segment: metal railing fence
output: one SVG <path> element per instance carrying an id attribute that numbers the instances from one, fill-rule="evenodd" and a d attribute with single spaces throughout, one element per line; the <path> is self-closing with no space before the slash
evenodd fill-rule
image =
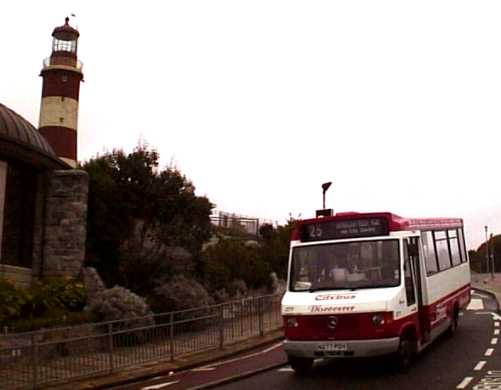
<path id="1" fill-rule="evenodd" d="M 126 320 L 87 324 L 63 328 L 56 328 L 24 333 L 0 335 L 0 389 L 34 389 L 45 384 L 61 382 L 92 375 L 110 373 L 120 369 L 149 362 L 168 359 L 173 360 L 180 357 L 210 349 L 221 349 L 225 346 L 281 328 L 282 324 L 280 309 L 281 294 L 250 298 L 202 308 L 173 312 Z"/>

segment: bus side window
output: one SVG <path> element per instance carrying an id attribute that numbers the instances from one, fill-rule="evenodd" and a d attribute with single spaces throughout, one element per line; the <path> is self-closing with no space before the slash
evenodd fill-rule
<path id="1" fill-rule="evenodd" d="M 405 240 L 404 248 L 404 268 L 405 288 L 406 292 L 407 306 L 410 306 L 416 303 L 416 300 L 414 284 L 414 272 L 411 265 L 408 248 L 407 247 L 409 244 L 407 240 Z"/>
<path id="2" fill-rule="evenodd" d="M 428 276 L 432 275 L 438 272 L 438 265 L 436 259 L 434 246 L 432 233 L 431 231 L 427 231 L 422 233 L 421 238 L 423 244 L 424 254 L 424 258 L 426 267 L 426 271 Z"/>

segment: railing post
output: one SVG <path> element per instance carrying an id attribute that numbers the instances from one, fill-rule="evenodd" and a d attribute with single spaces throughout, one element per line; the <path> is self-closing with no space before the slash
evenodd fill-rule
<path id="1" fill-rule="evenodd" d="M 114 368 L 114 359 L 113 350 L 114 352 L 113 334 L 112 323 L 108 323 L 107 326 L 107 330 L 108 350 L 108 360 L 109 368 L 110 372 L 113 372 Z"/>
<path id="2" fill-rule="evenodd" d="M 32 388 L 37 390 L 38 386 L 38 375 L 39 353 L 39 347 L 37 337 L 37 333 L 33 333 L 31 337 L 32 351 L 32 365 L 33 369 L 32 376 Z"/>
<path id="3" fill-rule="evenodd" d="M 169 316 L 169 333 L 170 353 L 170 360 L 173 361 L 174 359 L 174 314 L 172 311 Z"/>
<path id="4" fill-rule="evenodd" d="M 233 303 L 231 303 L 230 309 L 231 331 L 231 341 L 232 343 L 235 339 L 235 332 L 234 330 L 236 321 L 235 308 L 235 304 Z"/>
<path id="5" fill-rule="evenodd" d="M 240 333 L 240 336 L 243 337 L 244 333 L 244 312 L 243 307 L 244 309 L 244 302 L 242 298 L 239 305 L 240 308 L 239 311 Z"/>
<path id="6" fill-rule="evenodd" d="M 259 326 L 259 334 L 261 337 L 264 336 L 264 306 L 263 301 L 264 297 L 260 297 L 259 299 L 258 297 L 258 306 Z"/>
<path id="7" fill-rule="evenodd" d="M 219 320 L 219 348 L 222 350 L 224 346 L 224 305 L 222 304 L 220 305 Z"/>

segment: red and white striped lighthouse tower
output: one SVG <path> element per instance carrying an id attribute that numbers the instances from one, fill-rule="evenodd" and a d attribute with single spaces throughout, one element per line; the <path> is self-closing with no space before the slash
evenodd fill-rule
<path id="1" fill-rule="evenodd" d="M 79 32 L 69 25 L 69 18 L 66 18 L 63 26 L 55 28 L 52 34 L 53 40 L 51 56 L 45 60 L 40 74 L 43 79 L 42 96 L 39 123 L 39 130 L 50 144 L 60 159 L 75 168 L 77 164 L 77 140 L 78 106 L 80 83 L 83 79 L 82 64 L 77 57 L 77 45 Z"/>

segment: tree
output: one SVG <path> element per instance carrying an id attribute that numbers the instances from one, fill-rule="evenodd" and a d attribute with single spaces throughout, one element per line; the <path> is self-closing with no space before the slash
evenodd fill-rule
<path id="1" fill-rule="evenodd" d="M 472 250 L 468 251 L 472 270 L 483 273 L 490 272 L 491 268 L 491 264 L 494 263 L 494 272 L 501 272 L 501 234 L 496 236 L 492 236 L 487 242 L 483 242 L 477 249 L 476 251 Z M 493 258 L 489 260 L 489 264 L 487 264 L 486 256 L 487 246 L 488 243 L 489 251 L 489 255 Z"/>
<path id="2" fill-rule="evenodd" d="M 243 240 L 231 239 L 221 239 L 218 243 L 206 249 L 203 255 L 203 272 L 204 278 L 214 290 L 226 288 L 235 280 L 243 280 L 248 287 L 257 288 L 268 285 L 271 283 L 270 275 L 271 269 L 269 264 L 259 256 L 257 245 L 250 245 Z"/>
<path id="3" fill-rule="evenodd" d="M 86 263 L 96 267 L 103 278 L 108 285 L 120 284 L 129 285 L 136 291 L 152 287 L 152 274 L 167 273 L 173 268 L 168 263 L 174 259 L 169 254 L 173 247 L 184 247 L 194 259 L 198 258 L 203 243 L 211 237 L 210 213 L 213 206 L 207 198 L 194 195 L 195 187 L 178 169 L 171 167 L 159 171 L 159 153 L 143 144 L 139 144 L 129 155 L 118 149 L 97 157 L 84 164 L 83 169 L 89 173 L 89 195 Z M 143 264 L 148 268 L 144 274 L 149 274 L 150 278 L 145 281 L 143 276 L 134 278 L 134 274 L 140 275 L 141 271 L 131 265 L 139 266 Z M 133 274 L 123 275 L 128 269 Z"/>
<path id="4" fill-rule="evenodd" d="M 286 225 L 280 225 L 275 228 L 270 224 L 265 224 L 260 227 L 259 231 L 261 239 L 259 250 L 259 255 L 281 279 L 286 279 L 289 253 L 290 237 L 295 222 L 292 218 L 287 221 Z"/>

